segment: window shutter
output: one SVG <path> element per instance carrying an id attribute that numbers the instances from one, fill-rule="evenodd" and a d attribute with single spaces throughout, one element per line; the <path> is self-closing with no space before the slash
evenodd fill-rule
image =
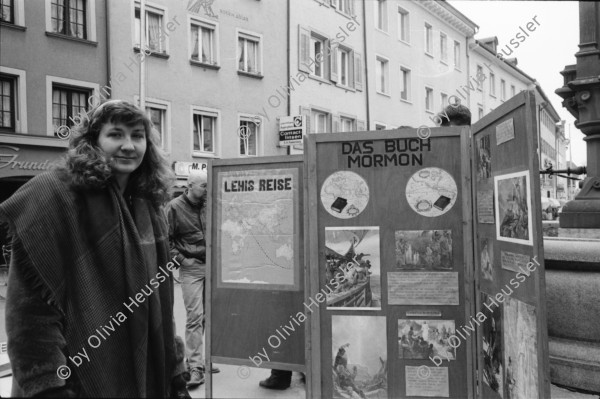
<path id="1" fill-rule="evenodd" d="M 332 132 L 334 133 L 339 132 L 341 131 L 340 126 L 340 118 L 338 115 L 334 115 L 333 117 L 332 115 Z"/>
<path id="2" fill-rule="evenodd" d="M 361 120 L 358 120 L 357 123 L 357 131 L 360 132 L 364 131 L 366 130 L 366 126 L 365 121 Z"/>
<path id="3" fill-rule="evenodd" d="M 337 9 L 338 5 L 338 2 L 339 0 L 334 0 L 330 0 L 330 5 L 335 8 Z M 342 1 L 344 0 L 340 0 L 341 1 Z"/>
<path id="4" fill-rule="evenodd" d="M 337 43 L 331 44 L 331 41 L 327 41 L 327 45 L 330 46 L 330 55 L 329 59 L 330 69 L 330 80 L 337 83 L 338 81 L 338 53 L 337 49 L 338 47 Z"/>
<path id="5" fill-rule="evenodd" d="M 309 30 L 299 25 L 299 38 L 298 36 L 299 44 L 298 67 L 299 70 L 307 73 L 311 73 L 310 65 L 310 42 L 311 34 Z"/>
<path id="6" fill-rule="evenodd" d="M 347 0 L 349 5 L 349 11 L 351 16 L 355 16 L 355 0 Z"/>
<path id="7" fill-rule="evenodd" d="M 300 114 L 306 117 L 306 133 L 308 134 L 312 132 L 311 125 L 311 109 L 308 107 L 300 107 Z"/>
<path id="8" fill-rule="evenodd" d="M 360 53 L 354 52 L 354 86 L 356 90 L 361 91 L 363 90 L 362 73 L 362 57 Z"/>

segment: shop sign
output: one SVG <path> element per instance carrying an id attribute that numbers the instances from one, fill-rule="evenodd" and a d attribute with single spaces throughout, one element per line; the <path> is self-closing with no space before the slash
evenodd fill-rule
<path id="1" fill-rule="evenodd" d="M 54 161 L 51 162 L 47 159 L 42 162 L 24 161 L 18 161 L 20 148 L 11 146 L 0 146 L 0 169 L 6 168 L 10 166 L 10 169 L 33 170 L 47 170 L 54 165 Z M 7 150 L 10 153 L 6 153 Z"/>
<path id="2" fill-rule="evenodd" d="M 307 134 L 306 133 L 306 116 L 288 116 L 280 118 L 279 127 L 279 146 L 288 146 L 298 144 L 302 144 L 303 135 Z"/>
<path id="3" fill-rule="evenodd" d="M 173 168 L 177 176 L 188 176 L 195 171 L 203 171 L 207 172 L 208 166 L 207 162 L 189 162 L 177 161 L 173 163 Z"/>

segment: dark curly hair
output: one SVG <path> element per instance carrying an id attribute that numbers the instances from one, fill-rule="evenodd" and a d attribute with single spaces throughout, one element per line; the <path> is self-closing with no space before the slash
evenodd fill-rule
<path id="1" fill-rule="evenodd" d="M 146 133 L 146 150 L 141 164 L 131 175 L 129 179 L 128 188 L 132 195 L 150 200 L 155 207 L 162 205 L 169 197 L 169 192 L 174 176 L 160 147 L 158 133 L 152 128 L 152 123 L 146 114 L 138 107 L 128 102 L 120 100 L 109 100 L 89 111 L 71 131 L 69 147 L 63 167 L 70 173 L 72 180 L 72 186 L 76 189 L 99 189 L 104 188 L 114 179 L 110 160 L 98 145 L 98 138 L 102 127 L 108 123 L 123 124 L 129 127 L 142 123 Z"/>

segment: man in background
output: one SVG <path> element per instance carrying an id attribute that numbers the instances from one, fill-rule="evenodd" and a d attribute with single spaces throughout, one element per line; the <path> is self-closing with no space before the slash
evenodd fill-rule
<path id="1" fill-rule="evenodd" d="M 206 268 L 206 244 L 205 240 L 207 179 L 206 172 L 191 174 L 188 178 L 188 187 L 185 193 L 169 202 L 165 209 L 169 225 L 169 239 L 171 255 L 181 265 L 179 269 L 184 303 L 187 315 L 185 336 L 186 346 L 186 354 L 191 378 L 187 385 L 189 387 L 194 387 L 204 383 L 204 347 L 203 343 L 204 323 L 204 295 Z M 216 368 L 210 372 L 219 372 Z"/>

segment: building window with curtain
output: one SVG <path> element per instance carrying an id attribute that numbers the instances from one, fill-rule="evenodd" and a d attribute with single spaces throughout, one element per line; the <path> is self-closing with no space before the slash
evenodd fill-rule
<path id="1" fill-rule="evenodd" d="M 375 5 L 375 21 L 377 29 L 382 31 L 387 32 L 388 27 L 387 26 L 387 0 L 376 0 Z"/>
<path id="2" fill-rule="evenodd" d="M 166 126 L 165 122 L 166 116 L 166 109 L 149 106 L 146 106 L 146 111 L 152 123 L 154 128 L 157 132 L 159 136 L 160 146 L 164 149 L 166 142 L 165 138 Z"/>
<path id="3" fill-rule="evenodd" d="M 244 72 L 259 75 L 261 74 L 261 67 L 260 63 L 261 57 L 261 41 L 259 37 L 252 36 L 247 34 L 239 33 L 238 36 L 238 70 Z"/>
<path id="4" fill-rule="evenodd" d="M 217 123 L 217 116 L 203 113 L 194 113 L 193 118 L 193 151 L 207 153 L 215 153 L 215 135 Z"/>
<path id="5" fill-rule="evenodd" d="M 400 68 L 401 74 L 400 85 L 400 96 L 401 100 L 408 101 L 410 101 L 410 93 L 411 75 L 411 71 L 407 68 L 402 67 Z"/>
<path id="6" fill-rule="evenodd" d="M 253 120 L 249 119 L 241 119 L 239 125 L 238 131 L 239 135 L 240 155 L 243 156 L 258 156 L 258 126 Z"/>
<path id="7" fill-rule="evenodd" d="M 51 0 L 51 20 L 53 32 L 82 39 L 87 39 L 86 24 L 86 0 Z"/>
<path id="8" fill-rule="evenodd" d="M 14 12 L 14 0 L 0 0 L 0 21 L 13 24 L 15 23 Z"/>
<path id="9" fill-rule="evenodd" d="M 312 122 L 311 131 L 314 133 L 325 133 L 329 132 L 329 119 L 330 115 L 329 113 L 313 109 L 311 112 L 311 124 Z"/>
<path id="10" fill-rule="evenodd" d="M 16 117 L 15 110 L 15 103 L 16 95 L 15 93 L 16 79 L 13 77 L 5 75 L 0 75 L 0 131 L 5 131 L 15 132 L 15 121 Z"/>
<path id="11" fill-rule="evenodd" d="M 460 63 L 461 58 L 460 43 L 456 41 L 454 41 L 454 64 L 455 68 L 460 70 L 461 66 L 461 61 Z"/>
<path id="12" fill-rule="evenodd" d="M 427 112 L 433 112 L 434 105 L 433 102 L 433 89 L 426 86 L 425 91 L 425 108 Z"/>
<path id="13" fill-rule="evenodd" d="M 425 53 L 429 55 L 433 55 L 433 30 L 432 25 L 426 23 L 424 24 L 425 28 Z"/>
<path id="14" fill-rule="evenodd" d="M 348 118 L 344 116 L 340 117 L 340 132 L 351 132 L 356 131 L 356 120 L 352 118 Z"/>
<path id="15" fill-rule="evenodd" d="M 162 32 L 164 32 L 163 25 L 163 14 L 158 10 L 151 9 L 146 8 L 145 47 L 155 53 L 166 53 L 165 38 Z M 135 22 L 134 26 L 135 36 L 135 41 L 134 45 L 136 48 L 140 48 L 140 29 L 141 21 L 140 16 L 141 12 L 139 6 L 136 6 L 135 13 Z"/>
<path id="16" fill-rule="evenodd" d="M 378 56 L 376 59 L 376 91 L 379 93 L 389 95 L 389 62 L 388 60 Z"/>
<path id="17" fill-rule="evenodd" d="M 326 40 L 315 36 L 311 36 L 310 39 L 311 46 L 310 49 L 310 61 L 313 65 L 312 72 L 313 75 L 321 78 L 325 78 L 325 57 L 322 55 L 326 54 L 325 49 L 326 44 Z M 322 54 L 321 55 L 317 57 L 318 54 Z"/>
<path id="18" fill-rule="evenodd" d="M 447 51 L 447 35 L 444 33 L 440 33 L 440 57 L 442 62 L 446 63 L 447 61 L 448 56 Z"/>
<path id="19" fill-rule="evenodd" d="M 192 23 L 191 28 L 191 49 L 192 47 L 191 59 L 203 63 L 213 65 L 217 65 L 216 52 L 216 34 L 215 27 L 203 24 Z"/>
<path id="20" fill-rule="evenodd" d="M 409 15 L 408 11 L 398 6 L 398 39 L 407 43 L 410 42 L 410 32 Z"/>
<path id="21" fill-rule="evenodd" d="M 52 98 L 52 114 L 53 130 L 56 137 L 57 133 L 57 129 L 62 126 L 72 127 L 74 124 L 74 118 L 87 112 L 89 107 L 88 104 L 88 99 L 90 95 L 90 90 L 86 89 L 63 86 L 53 85 Z"/>

